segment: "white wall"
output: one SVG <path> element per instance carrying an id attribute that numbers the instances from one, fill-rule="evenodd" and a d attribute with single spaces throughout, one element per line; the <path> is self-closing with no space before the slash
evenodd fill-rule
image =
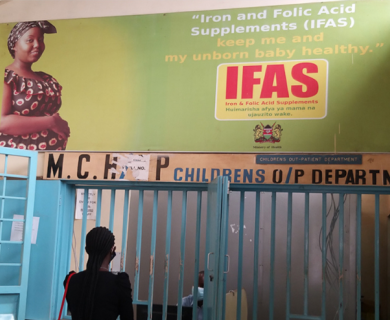
<path id="1" fill-rule="evenodd" d="M 251 7 L 283 5 L 289 4 L 322 2 L 331 2 L 328 0 L 265 0 L 261 1 L 255 0 L 200 0 L 196 1 L 174 0 L 107 0 L 105 1 L 97 0 L 31 0 L 27 1 L 19 0 L 0 0 L 0 23 L 4 23 L 22 21 L 48 19 L 63 19 L 127 15 L 136 15 L 162 13 L 175 12 L 209 10 Z"/>

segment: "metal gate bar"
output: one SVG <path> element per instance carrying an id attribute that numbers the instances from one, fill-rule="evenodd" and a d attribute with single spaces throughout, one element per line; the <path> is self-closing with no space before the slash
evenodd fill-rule
<path id="1" fill-rule="evenodd" d="M 244 190 L 240 194 L 240 201 L 239 234 L 239 247 L 238 264 L 238 268 L 237 291 L 237 309 L 236 318 L 237 320 L 241 320 L 241 311 L 242 289 L 242 269 L 243 255 L 243 251 L 244 219 L 245 196 L 245 194 Z"/>
<path id="2" fill-rule="evenodd" d="M 254 271 L 253 277 L 255 285 L 256 284 L 253 289 L 253 319 L 257 319 L 257 310 L 258 292 L 257 288 L 258 278 L 258 272 L 259 250 L 259 244 L 260 222 L 260 191 L 256 191 L 255 224 L 255 230 L 258 230 L 258 232 L 255 232 L 254 241 L 254 263 L 253 261 L 254 269 L 253 273 Z"/>
<path id="3" fill-rule="evenodd" d="M 326 320 L 326 280 L 324 275 L 326 274 L 327 251 L 326 248 L 327 226 L 327 197 L 326 193 L 322 193 L 322 303 L 321 301 L 322 306 L 321 308 L 322 313 L 321 320 Z"/>
<path id="4" fill-rule="evenodd" d="M 114 225 L 115 201 L 115 190 L 111 190 L 110 207 L 109 225 L 109 230 L 113 232 Z"/>
<path id="5" fill-rule="evenodd" d="M 95 225 L 96 227 L 101 225 L 101 207 L 102 193 L 102 189 L 98 189 L 97 203 L 96 218 Z"/>
<path id="6" fill-rule="evenodd" d="M 357 320 L 361 320 L 361 302 L 360 304 L 361 298 L 361 199 L 361 194 L 357 194 L 357 202 L 356 223 L 356 265 L 357 271 L 356 269 L 357 275 L 356 279 L 357 285 L 356 293 L 357 309 Z"/>
<path id="7" fill-rule="evenodd" d="M 194 282 L 194 287 L 198 287 L 199 275 L 198 277 L 199 271 L 199 265 L 200 243 L 201 221 L 201 216 L 202 196 L 202 192 L 198 190 L 197 195 L 197 209 L 196 214 L 197 212 L 196 223 L 196 230 L 195 251 L 195 264 L 194 277 L 193 284 Z M 194 290 L 193 298 L 194 300 L 193 305 L 197 306 L 198 302 L 198 291 Z M 198 309 L 196 306 L 193 310 L 192 319 L 198 319 Z"/>
<path id="8" fill-rule="evenodd" d="M 145 304 L 148 302 L 143 301 L 139 301 L 138 297 L 139 295 L 139 276 L 140 272 L 141 250 L 142 231 L 143 213 L 144 191 L 140 189 L 139 193 L 138 214 L 137 230 L 136 249 L 135 273 L 134 284 L 134 290 L 133 301 L 136 303 L 141 304 Z"/>
<path id="9" fill-rule="evenodd" d="M 275 244 L 276 212 L 276 192 L 272 191 L 271 224 L 271 229 L 270 262 L 270 287 L 269 291 L 270 299 L 270 304 L 269 319 L 272 320 L 274 316 L 274 279 L 275 273 L 274 275 L 275 257 Z"/>
<path id="10" fill-rule="evenodd" d="M 163 319 L 167 319 L 168 292 L 169 276 L 170 257 L 171 235 L 172 208 L 172 191 L 168 191 L 167 212 L 166 238 L 165 249 L 165 255 L 164 278 L 164 285 L 163 308 Z"/>
<path id="11" fill-rule="evenodd" d="M 84 251 L 86 239 L 87 221 L 87 214 L 84 214 L 88 212 L 88 201 L 89 189 L 84 189 L 83 211 L 82 221 L 81 240 L 80 248 L 79 267 L 79 271 L 85 270 L 84 269 L 84 258 L 85 254 Z"/>
<path id="12" fill-rule="evenodd" d="M 344 319 L 344 263 L 344 193 L 340 193 L 339 196 L 339 318 L 340 320 Z"/>
<path id="13" fill-rule="evenodd" d="M 291 283 L 291 249 L 292 227 L 292 194 L 290 191 L 288 194 L 288 215 L 287 220 L 288 218 L 287 225 L 287 260 L 286 258 L 287 264 L 287 271 L 286 298 L 286 320 L 290 319 L 290 305 Z M 258 231 L 258 228 L 254 229 Z"/>
<path id="14" fill-rule="evenodd" d="M 305 194 L 305 206 L 304 227 L 304 315 L 308 317 L 308 285 L 309 253 L 309 194 L 307 191 Z"/>
<path id="15" fill-rule="evenodd" d="M 222 207 L 221 230 L 221 235 L 220 251 L 219 260 L 221 261 L 219 264 L 219 273 L 223 274 L 222 279 L 222 284 L 219 285 L 217 289 L 218 290 L 217 297 L 218 295 L 217 305 L 219 306 L 217 310 L 218 314 L 220 314 L 222 318 L 220 319 L 225 319 L 226 309 L 226 299 L 227 275 L 230 271 L 230 257 L 227 253 L 228 245 L 229 217 L 229 191 L 227 185 L 226 190 L 226 194 L 223 189 L 222 200 Z"/>
<path id="16" fill-rule="evenodd" d="M 179 277 L 178 300 L 177 315 L 177 319 L 180 320 L 182 317 L 182 304 L 183 290 L 184 272 L 185 250 L 186 223 L 187 219 L 187 191 L 183 191 L 182 196 L 182 211 L 181 230 L 180 253 L 180 260 Z"/>
<path id="17" fill-rule="evenodd" d="M 152 222 L 151 243 L 150 263 L 149 276 L 149 281 L 148 304 L 148 314 L 150 319 L 152 319 L 153 296 L 155 267 L 155 261 L 156 243 L 157 221 L 157 213 L 158 195 L 158 191 L 156 190 L 154 191 L 153 206 L 153 218 Z"/>
<path id="18" fill-rule="evenodd" d="M 375 194 L 375 320 L 379 320 L 380 298 L 380 290 L 379 292 L 380 286 L 379 278 L 380 268 L 379 270 L 380 262 L 380 255 L 379 251 L 380 247 L 380 242 L 379 238 L 380 234 L 380 218 L 379 211 L 380 207 L 379 194 Z"/>
<path id="19" fill-rule="evenodd" d="M 121 272 L 125 270 L 126 261 L 127 243 L 127 230 L 129 213 L 129 190 L 124 190 L 124 196 L 123 215 L 122 236 L 121 253 L 120 268 Z"/>

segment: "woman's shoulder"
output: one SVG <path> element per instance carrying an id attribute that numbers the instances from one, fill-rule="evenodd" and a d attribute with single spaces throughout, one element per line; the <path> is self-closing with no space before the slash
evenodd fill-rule
<path id="1" fill-rule="evenodd" d="M 130 283 L 129 276 L 126 272 L 119 272 L 116 276 L 116 281 L 119 286 L 128 287 L 130 287 Z"/>
<path id="2" fill-rule="evenodd" d="M 25 91 L 30 94 L 41 94 L 45 93 L 48 95 L 54 95 L 61 96 L 62 87 L 57 81 L 56 79 L 49 74 L 41 71 L 37 72 L 34 72 L 40 80 L 22 76 L 14 69 L 6 68 L 4 75 L 4 82 L 10 85 L 12 82 L 15 90 L 19 93 Z"/>
<path id="3" fill-rule="evenodd" d="M 58 81 L 51 75 L 45 72 L 41 71 L 35 71 L 34 74 L 39 78 L 43 80 L 34 79 L 31 77 L 25 76 L 10 66 L 9 66 L 5 68 L 5 71 L 4 78 L 8 80 L 16 79 L 19 80 L 19 79 L 24 80 L 31 80 L 37 82 L 43 81 L 46 82 L 51 82 L 58 83 Z"/>
<path id="4" fill-rule="evenodd" d="M 66 276 L 65 280 L 66 280 L 71 276 L 75 276 L 73 275 L 78 274 L 74 271 L 70 271 Z"/>
<path id="5" fill-rule="evenodd" d="M 83 279 L 83 278 L 85 275 L 85 271 L 80 272 L 76 273 L 75 271 L 70 271 L 66 276 L 63 283 L 64 285 L 65 286 L 68 281 L 69 277 L 71 277 L 71 281 L 73 278 L 73 280 L 77 279 L 79 280 Z M 70 280 L 69 281 L 70 283 Z"/>
<path id="6" fill-rule="evenodd" d="M 65 287 L 69 279 L 69 277 L 72 277 L 77 274 L 73 271 L 71 271 L 70 273 L 69 271 L 69 275 L 68 273 L 65 278 L 63 283 L 64 287 Z"/>
<path id="7" fill-rule="evenodd" d="M 58 81 L 51 75 L 42 71 L 36 71 L 38 72 L 34 72 L 41 77 L 44 81 L 49 82 L 51 81 L 55 83 L 58 83 Z"/>
<path id="8" fill-rule="evenodd" d="M 4 81 L 8 84 L 9 84 L 13 81 L 17 81 L 19 77 L 16 72 L 10 69 L 6 68 L 5 67 L 4 77 Z"/>

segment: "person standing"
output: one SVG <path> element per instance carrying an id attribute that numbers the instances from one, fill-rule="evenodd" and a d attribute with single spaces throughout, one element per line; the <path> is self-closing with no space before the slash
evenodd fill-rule
<path id="1" fill-rule="evenodd" d="M 203 318 L 203 307 L 204 287 L 204 271 L 200 271 L 198 275 L 198 285 L 197 289 L 198 293 L 197 298 L 198 296 L 198 307 L 197 305 L 198 311 L 198 320 L 202 320 Z M 182 306 L 185 307 L 189 307 L 193 306 L 194 300 L 194 296 L 193 298 L 194 292 L 194 287 L 192 287 L 192 294 L 182 298 Z"/>
<path id="2" fill-rule="evenodd" d="M 109 271 L 109 264 L 115 256 L 115 238 L 111 231 L 104 227 L 96 227 L 87 234 L 86 241 L 86 251 L 89 255 L 86 270 L 72 276 L 68 285 L 68 291 L 66 297 L 71 315 L 73 320 L 116 320 L 119 315 L 122 320 L 133 320 L 132 292 L 128 274 L 124 273 L 114 274 Z M 66 286 L 67 280 L 72 271 L 66 278 L 63 285 Z"/>

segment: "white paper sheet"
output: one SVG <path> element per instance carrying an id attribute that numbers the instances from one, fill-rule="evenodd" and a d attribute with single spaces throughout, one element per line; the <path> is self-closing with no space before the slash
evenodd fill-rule
<path id="1" fill-rule="evenodd" d="M 10 241 L 23 241 L 24 223 L 25 222 L 19 221 L 14 221 L 13 223 L 12 221 L 11 234 Z M 33 217 L 33 222 L 31 238 L 31 242 L 32 244 L 36 244 L 39 224 L 39 217 Z M 21 215 L 14 214 L 12 219 L 18 219 L 23 220 L 25 216 Z"/>
<path id="2" fill-rule="evenodd" d="M 144 155 L 122 154 L 116 153 L 112 156 L 118 160 L 112 162 L 116 165 L 116 169 L 111 167 L 110 172 L 119 175 L 119 180 L 124 180 L 129 169 L 132 173 L 132 176 L 137 180 L 148 181 L 150 160 L 150 155 Z"/>
<path id="3" fill-rule="evenodd" d="M 88 206 L 87 210 L 88 214 L 87 219 L 94 220 L 96 220 L 97 197 L 97 190 L 91 190 L 90 188 L 88 196 Z M 83 215 L 84 199 L 84 190 L 82 189 L 77 189 L 76 205 L 75 212 L 75 219 L 82 219 Z"/>

